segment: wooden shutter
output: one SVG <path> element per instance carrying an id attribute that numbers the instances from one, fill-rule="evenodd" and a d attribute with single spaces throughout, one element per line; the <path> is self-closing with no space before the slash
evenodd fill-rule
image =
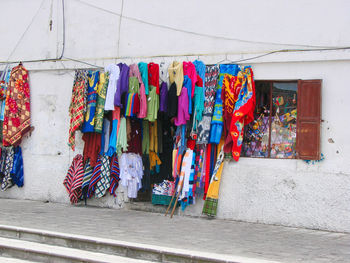
<path id="1" fill-rule="evenodd" d="M 297 133 L 296 144 L 297 156 L 299 159 L 310 160 L 319 160 L 321 152 L 320 151 L 320 134 L 321 112 L 321 88 L 322 80 L 299 80 L 298 83 L 298 93 L 297 116 Z"/>

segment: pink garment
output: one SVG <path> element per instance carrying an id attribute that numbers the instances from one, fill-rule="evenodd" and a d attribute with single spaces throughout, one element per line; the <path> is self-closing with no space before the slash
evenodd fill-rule
<path id="1" fill-rule="evenodd" d="M 131 64 L 129 68 L 129 77 L 137 77 L 140 84 L 139 91 L 140 110 L 139 111 L 137 115 L 138 118 L 145 118 L 147 115 L 147 98 L 145 92 L 145 87 L 137 64 Z"/>
<path id="2" fill-rule="evenodd" d="M 129 77 L 137 77 L 139 81 L 140 84 L 144 84 L 143 83 L 139 69 L 137 64 L 133 64 L 129 66 Z"/>
<path id="3" fill-rule="evenodd" d="M 195 84 L 197 81 L 197 75 L 196 71 L 195 66 L 192 62 L 185 62 L 184 60 L 183 65 L 183 70 L 184 76 L 186 75 L 190 78 L 192 83 L 191 98 L 193 98 L 195 89 Z"/>
<path id="4" fill-rule="evenodd" d="M 189 106 L 189 99 L 188 92 L 186 87 L 183 87 L 181 91 L 180 95 L 178 98 L 178 114 L 176 118 L 175 116 L 175 125 L 178 126 L 185 124 L 190 118 L 190 116 L 188 112 Z"/>

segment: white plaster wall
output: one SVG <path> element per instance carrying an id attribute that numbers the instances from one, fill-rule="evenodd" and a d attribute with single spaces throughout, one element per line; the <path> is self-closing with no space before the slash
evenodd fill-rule
<path id="1" fill-rule="evenodd" d="M 350 2 L 345 0 L 329 1 L 310 0 L 306 1 L 217 1 L 201 0 L 185 1 L 135 0 L 121 1 L 65 0 L 66 28 L 65 57 L 78 59 L 103 66 L 113 62 L 164 61 L 195 59 L 198 54 L 205 63 L 215 63 L 223 59 L 226 52 L 229 59 L 235 60 L 261 54 L 266 51 L 289 48 L 308 48 L 304 45 L 321 46 L 350 46 L 350 37 L 348 33 Z M 250 61 L 257 79 L 323 79 L 322 102 L 322 125 L 321 148 L 326 160 L 310 166 L 299 160 L 275 160 L 243 158 L 237 163 L 225 163 L 221 187 L 218 214 L 220 218 L 350 232 L 350 147 L 348 136 L 350 125 L 346 116 L 349 111 L 348 99 L 350 95 L 347 77 L 350 70 L 350 50 L 280 53 Z M 25 67 L 30 70 L 32 122 L 35 129 L 31 136 L 23 140 L 23 148 L 25 172 L 25 186 L 21 189 L 14 187 L 5 192 L 0 192 L 0 197 L 27 199 L 69 203 L 68 197 L 62 183 L 74 154 L 67 146 L 69 121 L 68 111 L 74 74 L 71 69 L 85 67 L 87 65 L 65 59 L 58 62 L 26 63 Z M 1 0 L 0 5 L 2 12 L 0 19 L 0 61 L 25 60 L 57 57 L 61 54 L 62 42 L 62 12 L 60 0 Z M 123 206 L 125 191 L 120 186 L 117 200 L 109 196 L 100 200 L 89 201 L 89 204 L 118 208 Z M 200 215 L 203 202 L 199 200 L 196 205 L 186 209 L 185 214 Z M 82 143 L 77 134 L 77 153 L 82 152 Z M 49 30 L 50 18 L 54 26 Z M 160 55 L 167 57 L 148 58 Z M 335 143 L 328 143 L 330 137 Z"/>

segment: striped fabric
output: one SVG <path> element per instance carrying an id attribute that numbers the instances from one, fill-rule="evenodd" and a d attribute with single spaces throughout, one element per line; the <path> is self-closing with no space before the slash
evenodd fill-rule
<path id="1" fill-rule="evenodd" d="M 116 153 L 114 153 L 112 157 L 111 163 L 110 186 L 109 191 L 111 195 L 116 196 L 116 189 L 118 188 L 120 177 L 120 172 L 118 159 Z"/>
<path id="2" fill-rule="evenodd" d="M 125 117 L 126 116 L 134 117 L 136 115 L 133 112 L 136 95 L 137 96 L 139 95 L 136 93 L 128 93 L 127 98 L 127 105 L 125 113 Z"/>
<path id="3" fill-rule="evenodd" d="M 96 165 L 94 168 L 93 172 L 89 185 L 87 193 L 87 197 L 89 198 L 89 197 L 93 196 L 93 195 L 95 191 L 95 187 L 97 183 L 101 178 L 101 169 L 102 163 L 100 155 L 99 158 L 98 157 Z"/>
<path id="4" fill-rule="evenodd" d="M 84 169 L 84 176 L 82 186 L 82 198 L 85 199 L 87 198 L 87 195 L 89 184 L 93 174 L 93 168 L 90 164 L 90 158 L 86 163 Z"/>
<path id="5" fill-rule="evenodd" d="M 100 198 L 104 196 L 107 190 L 110 186 L 110 171 L 111 173 L 110 166 L 110 161 L 108 156 L 107 155 L 103 155 L 101 158 L 101 176 L 100 174 L 101 179 L 97 182 L 95 192 L 95 196 L 96 198 Z"/>
<path id="6" fill-rule="evenodd" d="M 82 154 L 77 154 L 74 158 L 70 167 L 68 171 L 65 179 L 63 183 L 69 195 L 70 201 L 72 204 L 77 203 L 82 193 L 81 188 L 84 175 L 83 158 Z"/>
<path id="7" fill-rule="evenodd" d="M 87 85 L 87 71 L 83 70 L 78 70 L 75 74 L 75 78 L 73 86 L 71 101 L 69 109 L 70 120 L 69 137 L 69 145 L 74 152 L 75 149 L 75 131 L 79 130 L 84 120 L 85 97 L 85 92 Z"/>

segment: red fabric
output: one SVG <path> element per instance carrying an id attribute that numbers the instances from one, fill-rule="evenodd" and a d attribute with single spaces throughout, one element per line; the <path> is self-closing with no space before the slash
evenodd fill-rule
<path id="1" fill-rule="evenodd" d="M 195 141 L 191 139 L 188 139 L 187 142 L 187 148 L 191 148 L 189 149 L 194 150 L 195 146 Z"/>
<path id="2" fill-rule="evenodd" d="M 156 87 L 156 92 L 159 96 L 160 92 L 159 87 L 159 65 L 155 63 L 152 62 L 148 64 L 148 80 L 149 86 L 151 85 Z"/>
<path id="3" fill-rule="evenodd" d="M 210 169 L 210 164 L 211 148 L 211 144 L 208 144 L 207 146 L 207 150 L 205 162 L 205 182 L 204 191 L 203 200 L 207 199 L 206 198 L 207 192 L 209 187 Z"/>
<path id="4" fill-rule="evenodd" d="M 87 159 L 90 158 L 90 164 L 93 168 L 96 164 L 98 155 L 101 149 L 101 134 L 99 133 L 84 133 L 82 139 L 83 139 L 85 143 L 83 152 L 84 158 L 84 163 L 86 163 Z"/>
<path id="5" fill-rule="evenodd" d="M 139 95 L 137 94 L 135 94 L 133 105 L 132 112 L 135 116 L 139 113 L 140 109 L 140 102 Z"/>
<path id="6" fill-rule="evenodd" d="M 195 84 L 197 85 L 195 86 L 202 87 L 203 87 L 203 82 L 202 78 L 198 75 L 197 76 L 197 80 Z"/>
<path id="7" fill-rule="evenodd" d="M 185 62 L 184 60 L 183 65 L 183 70 L 184 76 L 187 75 L 191 80 L 192 87 L 191 94 L 191 98 L 193 98 L 195 89 L 195 84 L 197 81 L 197 73 L 195 67 L 195 65 L 191 62 Z"/>

